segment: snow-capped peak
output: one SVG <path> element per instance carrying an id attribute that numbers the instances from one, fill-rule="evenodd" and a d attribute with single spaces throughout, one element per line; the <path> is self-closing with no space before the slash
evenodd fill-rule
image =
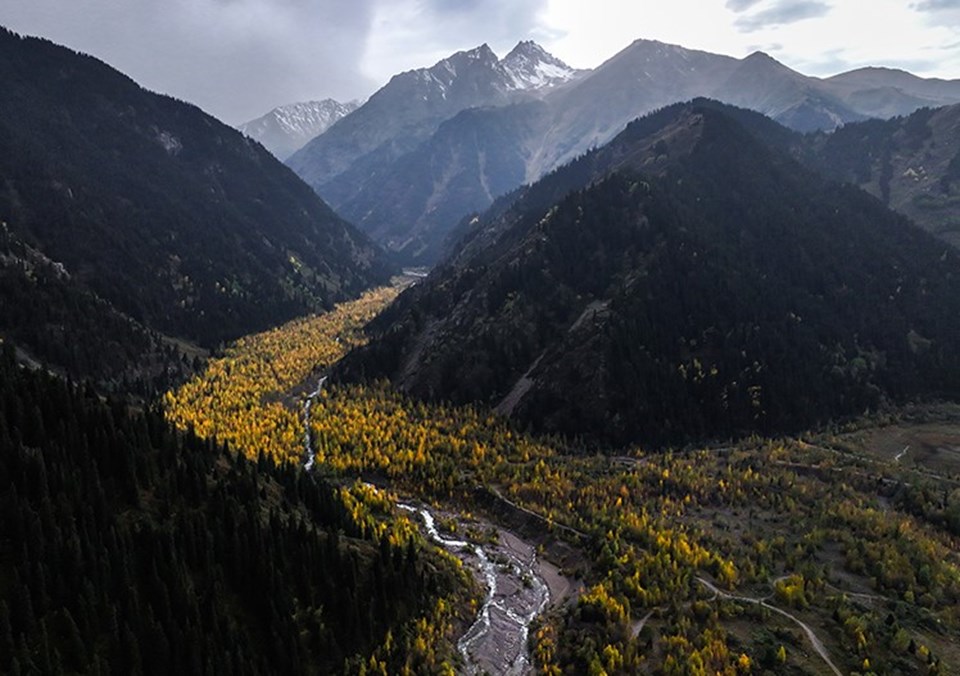
<path id="1" fill-rule="evenodd" d="M 240 130 L 256 138 L 256 130 L 265 130 L 268 125 L 276 124 L 288 134 L 307 135 L 317 135 L 357 107 L 355 101 L 344 104 L 332 99 L 326 99 L 319 101 L 298 102 L 277 107 L 262 117 L 240 126 Z"/>
<path id="2" fill-rule="evenodd" d="M 483 70 L 489 71 L 492 80 L 501 91 L 507 92 L 539 89 L 563 83 L 577 76 L 583 72 L 572 68 L 549 53 L 533 41 L 522 41 L 501 60 L 486 43 L 469 50 L 457 52 L 432 66 L 411 72 L 424 83 L 435 83 L 443 89 L 451 85 L 454 81 L 468 73 L 475 74 Z"/>
<path id="3" fill-rule="evenodd" d="M 238 126 L 240 131 L 261 143 L 274 154 L 283 159 L 313 138 L 322 133 L 340 119 L 351 112 L 359 106 L 359 102 L 341 103 L 331 98 L 318 101 L 297 102 L 275 108 L 262 117 Z"/>
<path id="4" fill-rule="evenodd" d="M 553 86 L 567 81 L 577 76 L 580 72 L 549 53 L 533 40 L 520 41 L 500 63 L 515 89 L 537 89 L 548 86 Z"/>

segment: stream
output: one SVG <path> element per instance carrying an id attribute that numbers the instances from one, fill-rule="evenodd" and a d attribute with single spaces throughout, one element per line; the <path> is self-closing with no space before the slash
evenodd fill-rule
<path id="1" fill-rule="evenodd" d="M 310 426 L 310 411 L 313 401 L 320 393 L 327 379 L 326 374 L 319 379 L 316 389 L 307 396 L 304 405 L 304 458 L 305 456 L 304 469 L 308 472 L 313 469 L 315 462 L 315 453 L 312 448 L 312 444 Z"/>
<path id="2" fill-rule="evenodd" d="M 478 545 L 440 535 L 433 512 L 424 507 L 398 503 L 397 508 L 420 516 L 430 539 L 459 558 L 478 573 L 486 589 L 486 596 L 476 619 L 456 644 L 468 674 L 528 674 L 532 669 L 527 645 L 531 623 L 545 609 L 551 598 L 550 589 L 541 572 L 542 564 L 537 559 L 535 548 L 508 531 L 497 529 L 497 541 Z M 328 376 L 322 376 L 313 392 L 307 395 L 304 405 L 304 469 L 309 472 L 316 466 L 310 428 L 310 412 L 313 401 L 321 392 Z"/>
<path id="3" fill-rule="evenodd" d="M 476 570 L 486 586 L 486 595 L 476 620 L 458 641 L 458 649 L 466 666 L 465 674 L 527 674 L 531 668 L 527 645 L 530 624 L 544 609 L 550 600 L 550 593 L 546 583 L 541 576 L 534 548 L 507 531 L 498 530 L 498 542 L 479 545 L 446 537 L 440 534 L 436 527 L 434 515 L 425 508 L 399 504 L 400 509 L 420 515 L 430 538 Z"/>

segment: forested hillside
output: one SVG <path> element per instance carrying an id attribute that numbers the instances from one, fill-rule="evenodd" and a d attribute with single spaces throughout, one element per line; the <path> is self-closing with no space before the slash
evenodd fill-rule
<path id="1" fill-rule="evenodd" d="M 333 304 L 387 279 L 390 269 L 373 243 L 334 214 L 307 186 L 263 148 L 189 104 L 142 90 L 136 83 L 97 60 L 44 41 L 0 30 L 0 221 L 6 234 L 42 255 L 60 271 L 60 284 L 71 297 L 96 297 L 110 305 L 112 315 L 123 315 L 144 328 L 209 346 Z M 16 323 L 24 348 L 53 355 L 32 335 L 44 333 L 45 314 L 59 314 L 59 330 L 101 343 L 124 339 L 104 326 L 91 333 L 70 300 L 59 294 L 34 290 L 21 301 L 43 300 L 44 312 Z M 7 249 L 2 262 L 22 268 L 31 264 Z M 25 285 L 20 275 L 4 275 L 5 283 Z M 129 346 L 117 356 L 128 360 L 136 349 Z M 68 368 L 75 365 L 69 359 L 55 363 Z"/>
<path id="2" fill-rule="evenodd" d="M 960 325 L 960 264 L 955 253 L 857 189 L 825 181 L 760 138 L 776 139 L 775 129 L 762 125 L 759 137 L 743 126 L 750 116 L 710 102 L 675 106 L 636 122 L 607 147 L 581 158 L 518 195 L 514 203 L 475 225 L 476 245 L 467 244 L 455 260 L 406 293 L 372 325 L 373 343 L 349 356 L 339 372 L 349 378 L 386 376 L 419 397 L 488 403 L 544 429 L 618 442 L 675 443 L 705 438 L 795 429 L 913 396 L 956 394 Z"/>
<path id="3" fill-rule="evenodd" d="M 120 405 L 105 403 L 92 390 L 16 366 L 10 342 L 5 342 L 0 360 L 0 590 L 0 672 L 56 674 L 319 674 L 368 668 L 374 673 L 397 673 L 404 668 L 436 671 L 447 656 L 435 639 L 423 642 L 435 620 L 451 621 L 441 600 L 465 586 L 448 562 L 426 554 L 411 524 L 388 527 L 361 495 L 317 481 L 292 465 L 263 457 L 252 459 L 192 435 L 175 432 L 155 409 L 133 414 Z"/>
<path id="4" fill-rule="evenodd" d="M 96 382 L 103 391 L 123 393 L 141 399 L 149 399 L 187 377 L 204 351 L 183 343 L 177 344 L 120 312 L 110 304 L 82 285 L 74 282 L 62 265 L 52 260 L 11 233 L 5 224 L 0 224 L 0 334 L 22 346 L 30 346 L 21 357 L 44 364 L 72 377 Z"/>
<path id="5" fill-rule="evenodd" d="M 955 246 L 960 246 L 960 216 L 957 209 L 960 204 L 960 104 L 936 109 L 924 108 L 907 116 L 886 120 L 874 120 L 848 125 L 829 135 L 821 134 L 804 139 L 801 157 L 809 164 L 834 179 L 852 183 L 875 195 L 891 208 L 908 216 L 922 227 Z"/>

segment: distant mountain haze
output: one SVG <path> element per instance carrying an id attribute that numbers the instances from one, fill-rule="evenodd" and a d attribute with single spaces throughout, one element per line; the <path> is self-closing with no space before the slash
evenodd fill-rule
<path id="1" fill-rule="evenodd" d="M 431 264 L 439 260 L 449 248 L 449 237 L 462 217 L 484 210 L 500 193 L 536 180 L 553 169 L 610 140 L 636 117 L 674 103 L 704 96 L 759 111 L 798 131 L 830 130 L 855 121 L 908 113 L 921 107 L 960 102 L 960 81 L 927 80 L 893 69 L 864 69 L 826 79 L 804 76 L 759 51 L 741 60 L 650 40 L 638 40 L 592 71 L 574 71 L 531 41 L 520 44 L 500 61 L 486 46 L 455 54 L 432 67 L 398 75 L 359 109 L 302 148 L 287 163 L 342 214 L 407 262 Z"/>
<path id="2" fill-rule="evenodd" d="M 367 232 L 377 232 L 391 250 L 402 252 L 435 245 L 431 238 L 424 244 L 410 232 L 387 234 L 400 223 L 419 228 L 416 222 L 423 217 L 429 230 L 448 219 L 430 215 L 437 211 L 461 216 L 461 200 L 448 200 L 449 170 L 436 166 L 437 172 L 406 157 L 439 131 L 441 124 L 467 109 L 507 106 L 544 97 L 547 93 L 583 75 L 530 42 L 521 42 L 501 61 L 487 45 L 455 54 L 433 66 L 396 75 L 367 102 L 289 158 L 286 163 L 344 215 Z M 383 188 L 385 183 L 404 185 L 409 182 L 424 184 L 440 183 L 438 188 L 425 191 L 415 199 L 397 197 L 410 205 L 406 209 L 379 216 L 376 204 L 392 197 Z M 478 178 L 473 171 L 469 183 L 481 186 L 489 175 L 500 174 L 500 165 L 492 164 L 491 171 Z M 463 157 L 474 157 L 474 166 L 484 166 L 487 159 L 475 150 Z M 496 136 L 483 142 L 491 148 L 503 144 Z M 472 204 L 473 187 L 465 190 L 467 203 Z M 534 130 L 528 130 L 517 140 L 525 143 Z M 411 167 L 418 175 L 411 175 L 400 167 Z M 482 200 L 476 203 L 482 207 L 490 202 Z M 437 253 L 431 248 L 432 260 Z"/>
<path id="3" fill-rule="evenodd" d="M 373 152 L 379 158 L 395 158 L 432 134 L 441 122 L 468 108 L 503 105 L 517 100 L 522 93 L 541 90 L 577 76 L 578 71 L 564 65 L 532 43 L 521 43 L 502 62 L 486 44 L 468 51 L 458 52 L 430 67 L 397 74 L 355 112 L 310 143 L 289 159 L 288 164 L 313 187 L 325 185 L 352 168 L 355 163 L 367 164 Z M 332 191 L 339 195 L 350 190 L 343 183 Z"/>

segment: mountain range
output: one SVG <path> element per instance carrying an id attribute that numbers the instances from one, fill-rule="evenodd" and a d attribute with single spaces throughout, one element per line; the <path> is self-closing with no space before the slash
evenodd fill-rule
<path id="1" fill-rule="evenodd" d="M 469 51 L 458 52 L 431 67 L 405 72 L 395 76 L 362 106 L 309 143 L 287 160 L 288 165 L 341 213 L 395 251 L 418 247 L 410 232 L 403 232 L 399 237 L 389 237 L 388 230 L 397 223 L 409 224 L 411 231 L 418 226 L 417 211 L 433 225 L 440 221 L 429 214 L 439 208 L 433 201 L 433 192 L 415 197 L 408 209 L 394 211 L 392 216 L 370 218 L 368 213 L 379 198 L 389 196 L 377 186 L 395 178 L 404 183 L 402 167 L 411 163 L 405 158 L 439 131 L 441 125 L 464 110 L 494 106 L 506 106 L 543 97 L 546 93 L 580 77 L 582 73 L 564 64 L 532 42 L 521 42 L 501 60 L 486 44 Z M 440 183 L 441 203 L 449 192 L 463 192 L 467 201 L 473 190 L 446 189 L 457 177 L 445 175 L 429 172 L 431 179 Z M 463 159 L 484 167 L 486 160 L 475 152 Z M 481 169 L 480 184 L 497 171 L 485 172 Z M 458 203 L 451 212 L 462 215 Z"/>
<path id="2" fill-rule="evenodd" d="M 300 102 L 277 107 L 260 117 L 238 126 L 239 131 L 259 142 L 280 160 L 286 159 L 309 141 L 322 133 L 340 119 L 354 110 L 361 104 L 357 101 L 342 103 L 332 99 L 325 99 L 320 101 Z"/>
<path id="3" fill-rule="evenodd" d="M 377 246 L 334 213 L 315 193 L 261 146 L 189 104 L 149 92 L 100 61 L 45 41 L 0 30 L 0 79 L 5 85 L 0 101 L 0 220 L 3 224 L 0 300 L 13 309 L 4 311 L 0 327 L 14 335 L 21 347 L 81 376 L 100 376 L 124 365 L 138 368 L 148 357 L 94 349 L 102 356 L 82 369 L 77 346 L 102 346 L 114 343 L 111 327 L 131 327 L 139 345 L 160 345 L 162 335 L 193 341 L 208 347 L 310 311 L 323 309 L 389 277 L 391 271 Z M 111 369 L 100 369 L 104 360 L 113 362 Z"/>
<path id="4" fill-rule="evenodd" d="M 509 196 L 475 220 L 455 256 L 402 296 L 371 325 L 372 342 L 346 359 L 339 373 L 346 378 L 387 378 L 418 397 L 463 403 L 481 401 L 540 429 L 620 443 L 668 444 L 761 431 L 767 433 L 803 428 L 839 415 L 855 414 L 884 402 L 929 394 L 955 394 L 960 368 L 960 255 L 856 187 L 824 179 L 782 148 L 795 133 L 756 113 L 706 100 L 672 106 L 634 122 L 612 141 Z"/>
<path id="5" fill-rule="evenodd" d="M 521 43 L 501 61 L 485 46 L 456 54 L 430 68 L 399 74 L 359 109 L 296 152 L 287 163 L 342 214 L 407 262 L 436 263 L 448 249 L 450 233 L 461 217 L 484 210 L 499 195 L 532 180 L 610 140 L 636 117 L 674 103 L 704 96 L 761 112 L 800 132 L 833 129 L 855 121 L 906 114 L 922 107 L 960 103 L 960 81 L 924 80 L 894 69 L 863 69 L 825 79 L 804 76 L 760 52 L 738 59 L 649 40 L 638 40 L 592 71 L 573 71 L 533 42 Z M 561 75 L 550 81 L 512 76 L 522 62 L 524 73 L 555 71 Z M 520 82 L 537 82 L 538 87 L 519 86 Z"/>

